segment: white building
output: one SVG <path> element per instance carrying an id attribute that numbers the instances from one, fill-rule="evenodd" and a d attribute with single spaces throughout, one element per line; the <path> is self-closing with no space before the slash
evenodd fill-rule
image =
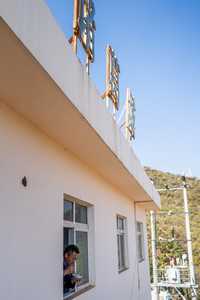
<path id="1" fill-rule="evenodd" d="M 77 243 L 81 251 L 81 256 L 77 268 L 84 278 L 84 283 L 68 299 L 76 298 L 82 300 L 150 300 L 150 290 L 146 233 L 145 210 L 156 209 L 160 206 L 160 199 L 129 144 L 124 138 L 89 77 L 73 52 L 64 35 L 60 30 L 43 0 L 0 0 L 0 242 L 0 298 L 4 300 L 63 300 L 63 227 L 65 243 Z M 72 211 L 73 204 L 76 211 Z"/>

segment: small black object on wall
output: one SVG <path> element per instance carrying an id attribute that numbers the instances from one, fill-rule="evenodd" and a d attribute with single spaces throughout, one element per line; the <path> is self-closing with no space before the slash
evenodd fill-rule
<path id="1" fill-rule="evenodd" d="M 27 184 L 27 178 L 28 177 L 24 176 L 21 181 L 22 185 L 25 187 L 27 187 L 28 182 Z"/>

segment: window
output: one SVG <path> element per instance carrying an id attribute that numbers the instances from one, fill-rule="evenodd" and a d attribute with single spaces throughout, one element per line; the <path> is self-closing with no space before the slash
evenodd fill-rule
<path id="1" fill-rule="evenodd" d="M 125 217 L 117 216 L 117 239 L 118 257 L 118 268 L 119 272 L 126 270 L 128 267 L 128 261 L 127 242 L 127 220 Z"/>
<path id="2" fill-rule="evenodd" d="M 75 272 L 82 276 L 79 286 L 75 289 L 80 289 L 84 287 L 90 283 L 91 285 L 91 277 L 93 276 L 91 268 L 91 261 L 89 260 L 89 256 L 94 256 L 94 251 L 90 250 L 93 246 L 91 242 L 92 239 L 91 234 L 91 221 L 92 223 L 91 216 L 91 212 L 92 206 L 84 203 L 69 196 L 64 196 L 64 209 L 63 232 L 63 244 L 64 250 L 68 245 L 73 244 L 77 245 L 80 251 L 80 254 L 76 262 L 75 268 Z M 89 255 L 89 251 L 91 251 L 91 255 Z M 93 260 L 93 258 L 90 259 Z"/>
<path id="3" fill-rule="evenodd" d="M 143 223 L 139 222 L 137 222 L 137 239 L 138 255 L 138 261 L 140 262 L 144 260 L 144 238 L 143 227 Z"/>

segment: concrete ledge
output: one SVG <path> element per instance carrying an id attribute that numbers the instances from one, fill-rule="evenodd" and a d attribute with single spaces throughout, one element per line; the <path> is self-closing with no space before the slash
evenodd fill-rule
<path id="1" fill-rule="evenodd" d="M 14 0 L 1 0 L 0 5 L 1 18 L 0 23 L 0 35 L 1 39 L 0 58 L 1 69 L 0 76 L 0 98 L 58 142 L 71 151 L 80 159 L 94 169 L 106 179 L 135 201 L 151 204 L 149 208 L 156 208 L 160 206 L 160 198 L 139 162 L 132 149 L 124 138 L 112 117 L 108 112 L 98 92 L 82 66 L 73 52 L 64 35 L 59 29 L 48 8 L 42 0 Z"/>
<path id="2" fill-rule="evenodd" d="M 92 289 L 95 288 L 95 285 L 89 285 L 86 287 L 82 288 L 68 296 L 65 297 L 64 295 L 64 300 L 70 300 L 74 299 L 79 296 Z"/>

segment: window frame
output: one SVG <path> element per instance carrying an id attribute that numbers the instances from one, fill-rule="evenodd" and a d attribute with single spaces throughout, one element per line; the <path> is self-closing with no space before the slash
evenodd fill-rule
<path id="1" fill-rule="evenodd" d="M 137 244 L 138 262 L 140 263 L 144 261 L 145 259 L 145 255 L 144 238 L 144 226 L 143 222 L 139 221 L 136 221 L 136 225 L 137 239 Z M 140 229 L 139 231 L 138 229 L 138 224 Z M 141 244 L 140 246 L 140 242 L 141 240 Z M 140 250 L 141 248 L 141 252 L 140 254 Z"/>
<path id="2" fill-rule="evenodd" d="M 67 294 L 63 294 L 63 299 L 73 299 L 83 293 L 89 290 L 94 287 L 95 287 L 95 271 L 94 266 L 95 262 L 94 255 L 94 206 L 91 204 L 87 202 L 78 199 L 70 195 L 64 194 L 63 201 L 63 211 L 64 209 L 64 201 L 68 201 L 73 203 L 73 220 L 71 221 L 64 220 L 64 210 L 63 213 L 63 224 L 62 228 L 64 233 L 64 228 L 73 228 L 74 230 L 74 242 L 76 245 L 76 231 L 87 232 L 88 244 L 88 282 L 76 287 L 74 292 Z M 75 208 L 76 204 L 78 204 L 87 208 L 87 224 L 81 223 L 75 221 Z M 64 244 L 64 239 L 63 242 Z"/>
<path id="3" fill-rule="evenodd" d="M 127 218 L 124 216 L 117 214 L 116 216 L 117 238 L 117 250 L 118 268 L 118 273 L 121 273 L 129 269 L 129 264 L 128 247 L 128 237 L 127 222 Z M 118 236 L 123 236 L 124 238 L 124 250 L 122 251 L 121 250 L 119 247 L 118 240 Z M 120 268 L 120 256 L 122 255 L 120 252 L 123 252 L 124 254 L 124 259 L 123 257 L 124 262 L 124 266 L 121 266 Z M 123 228 L 121 229 L 118 228 L 118 219 L 121 219 L 123 222 Z"/>

